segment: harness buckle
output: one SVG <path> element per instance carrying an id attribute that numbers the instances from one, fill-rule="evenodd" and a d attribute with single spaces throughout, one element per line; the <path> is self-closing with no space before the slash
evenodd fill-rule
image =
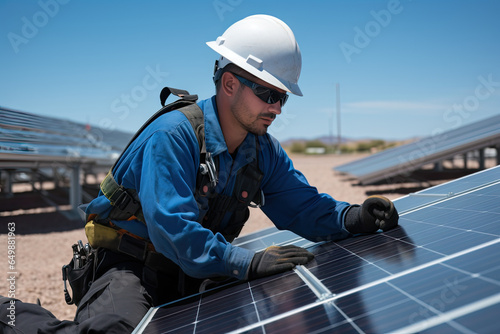
<path id="1" fill-rule="evenodd" d="M 205 159 L 205 163 L 200 164 L 200 170 L 201 174 L 206 175 L 208 174 L 209 179 L 211 187 L 215 188 L 218 182 L 216 167 L 211 154 L 212 153 L 208 152 L 207 151 Z"/>
<path id="2" fill-rule="evenodd" d="M 113 204 L 116 207 L 120 210 L 128 214 L 133 215 L 140 209 L 140 203 L 134 199 L 132 195 L 130 195 L 124 188 L 123 190 L 120 194 L 117 199 Z"/>
<path id="3" fill-rule="evenodd" d="M 255 204 L 254 202 L 249 203 L 248 206 L 254 208 L 260 208 L 265 205 L 265 198 L 264 193 L 262 189 L 260 189 L 260 197 L 258 201 L 259 202 Z"/>

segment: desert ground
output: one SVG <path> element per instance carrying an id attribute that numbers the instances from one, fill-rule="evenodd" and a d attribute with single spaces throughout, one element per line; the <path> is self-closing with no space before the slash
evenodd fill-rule
<path id="1" fill-rule="evenodd" d="M 15 272 L 15 297 L 25 302 L 35 303 L 39 298 L 42 305 L 54 314 L 57 318 L 71 320 L 76 310 L 74 305 L 67 305 L 64 300 L 63 287 L 61 276 L 61 267 L 70 261 L 72 254 L 71 245 L 78 240 L 86 241 L 82 221 L 68 215 L 68 200 L 66 196 L 51 189 L 51 184 L 43 184 L 45 196 L 41 196 L 39 191 L 31 192 L 29 186 L 16 185 L 14 198 L 0 197 L 0 267 L 3 273 L 0 283 L 0 295 L 6 295 L 9 288 L 6 279 L 8 272 Z M 366 186 L 359 186 L 357 180 L 347 175 L 342 175 L 334 171 L 333 167 L 361 158 L 366 155 L 325 155 L 319 156 L 291 155 L 295 167 L 306 176 L 310 184 L 318 188 L 319 192 L 328 193 L 336 199 L 353 203 L 361 203 L 368 195 L 381 194 L 391 199 L 395 199 L 404 195 L 445 181 L 445 179 L 429 181 L 417 181 L 394 185 L 385 184 Z M 272 222 L 258 209 L 251 209 L 251 216 L 241 234 L 247 234 L 271 226 Z M 15 226 L 15 254 L 15 266 L 12 271 L 8 266 L 8 226 Z M 450 174 L 451 179 L 458 176 Z M 96 183 L 94 190 L 98 188 Z"/>

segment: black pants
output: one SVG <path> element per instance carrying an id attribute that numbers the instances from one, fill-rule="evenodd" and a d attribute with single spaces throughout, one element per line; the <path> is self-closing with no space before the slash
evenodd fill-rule
<path id="1" fill-rule="evenodd" d="M 159 305 L 180 298 L 181 294 L 178 290 L 178 273 L 158 273 L 127 256 L 104 250 L 100 250 L 98 256 L 97 278 L 83 297 L 78 306 L 74 321 L 60 321 L 51 313 L 39 305 L 27 303 L 16 300 L 14 304 L 15 308 L 13 312 L 10 298 L 0 297 L 0 333 L 58 333 L 131 333 L 152 306 Z M 15 318 L 14 326 L 10 326 L 8 321 L 12 321 L 12 314 Z"/>

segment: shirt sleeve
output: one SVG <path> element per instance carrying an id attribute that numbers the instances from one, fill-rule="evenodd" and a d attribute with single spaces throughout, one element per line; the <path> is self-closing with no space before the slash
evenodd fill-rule
<path id="1" fill-rule="evenodd" d="M 265 204 L 262 208 L 263 212 L 268 216 L 278 229 L 287 229 L 313 242 L 343 239 L 350 235 L 344 226 L 344 215 L 350 205 L 346 202 L 336 200 L 327 194 L 318 192 L 317 188 L 310 185 L 303 174 L 294 168 L 292 161 L 276 140 L 269 135 L 260 137 L 261 150 L 258 164 L 264 173 L 262 187 L 265 197 Z"/>
<path id="2" fill-rule="evenodd" d="M 233 246 L 227 242 L 221 234 L 215 234 L 198 223 L 198 208 L 193 192 L 196 185 L 196 175 L 199 162 L 199 149 L 196 138 L 187 120 L 171 131 L 158 130 L 151 134 L 134 153 L 134 157 L 125 173 L 125 177 L 138 192 L 147 226 L 149 238 L 153 242 L 155 249 L 180 266 L 185 273 L 193 277 L 202 278 L 217 276 L 229 276 L 243 279 L 253 254 L 252 252 Z"/>

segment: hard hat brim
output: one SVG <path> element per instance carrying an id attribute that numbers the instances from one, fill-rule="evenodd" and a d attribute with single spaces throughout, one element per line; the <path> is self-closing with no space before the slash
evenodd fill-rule
<path id="1" fill-rule="evenodd" d="M 298 96 L 303 96 L 298 84 L 289 82 L 283 79 L 273 75 L 265 70 L 257 68 L 258 64 L 258 59 L 248 57 L 247 60 L 224 46 L 223 40 L 218 39 L 217 41 L 206 42 L 207 45 L 221 56 L 227 59 L 227 63 L 220 64 L 224 66 L 230 62 L 258 78 L 274 86 Z"/>

